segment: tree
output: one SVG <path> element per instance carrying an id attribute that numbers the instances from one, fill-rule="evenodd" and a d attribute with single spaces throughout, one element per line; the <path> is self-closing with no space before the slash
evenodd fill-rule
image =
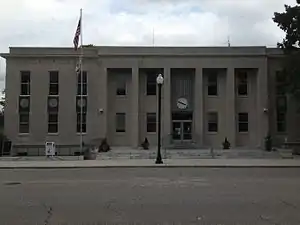
<path id="1" fill-rule="evenodd" d="M 2 96 L 0 98 L 0 106 L 1 110 L 0 111 L 3 112 L 5 104 L 5 90 L 2 91 Z"/>
<path id="2" fill-rule="evenodd" d="M 286 77 L 286 84 L 285 89 L 287 93 L 296 98 L 296 100 L 300 101 L 300 50 L 299 52 L 300 42 L 300 0 L 296 0 L 296 5 L 294 6 L 284 5 L 286 11 L 281 13 L 275 12 L 274 14 L 273 21 L 277 24 L 279 28 L 285 32 L 285 37 L 281 43 L 278 43 L 278 47 L 282 49 L 285 56 L 283 63 L 283 73 Z"/>
<path id="3" fill-rule="evenodd" d="M 2 91 L 2 96 L 0 98 L 0 132 L 2 132 L 4 125 L 4 114 L 5 98 L 5 90 Z"/>

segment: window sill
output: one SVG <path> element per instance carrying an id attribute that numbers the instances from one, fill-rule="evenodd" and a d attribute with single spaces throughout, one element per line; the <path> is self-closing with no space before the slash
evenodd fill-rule
<path id="1" fill-rule="evenodd" d="M 248 132 L 238 132 L 239 134 L 244 135 L 248 135 L 249 134 L 249 130 Z"/>
<path id="2" fill-rule="evenodd" d="M 58 136 L 60 134 L 58 133 L 47 133 L 48 136 Z"/>
<path id="3" fill-rule="evenodd" d="M 150 132 L 147 131 L 147 134 L 153 135 L 158 133 L 156 132 Z"/>
<path id="4" fill-rule="evenodd" d="M 277 130 L 276 134 L 279 135 L 287 135 L 287 132 L 278 132 Z"/>
<path id="5" fill-rule="evenodd" d="M 18 136 L 29 136 L 31 134 L 29 133 L 18 133 Z"/>
<path id="6" fill-rule="evenodd" d="M 75 133 L 80 136 L 81 135 L 86 135 L 88 133 L 85 132 L 81 133 L 79 132 Z"/>
<path id="7" fill-rule="evenodd" d="M 238 98 L 244 98 L 242 99 L 246 98 L 249 98 L 249 95 L 237 95 Z"/>
<path id="8" fill-rule="evenodd" d="M 116 98 L 121 99 L 127 99 L 129 97 L 126 95 L 116 95 Z"/>
<path id="9" fill-rule="evenodd" d="M 219 98 L 219 95 L 207 95 L 208 98 Z"/>
<path id="10" fill-rule="evenodd" d="M 219 133 L 217 132 L 213 132 L 207 131 L 207 134 L 210 135 L 217 135 Z"/>

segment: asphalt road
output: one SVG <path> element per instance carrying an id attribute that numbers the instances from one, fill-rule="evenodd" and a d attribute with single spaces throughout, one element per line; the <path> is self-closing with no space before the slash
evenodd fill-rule
<path id="1" fill-rule="evenodd" d="M 220 169 L 198 168 L 137 168 L 133 169 L 119 168 L 120 169 L 78 169 L 46 170 L 0 170 L 0 224 L 137 224 L 221 224 L 225 225 L 244 224 L 300 224 L 300 169 L 262 169 L 256 168 L 248 169 L 228 168 Z"/>

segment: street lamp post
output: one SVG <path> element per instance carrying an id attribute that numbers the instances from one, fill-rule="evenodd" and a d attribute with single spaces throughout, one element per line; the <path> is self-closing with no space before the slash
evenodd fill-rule
<path id="1" fill-rule="evenodd" d="M 158 129 L 157 136 L 158 142 L 157 153 L 156 164 L 163 164 L 161 153 L 161 90 L 164 80 L 164 79 L 161 73 L 157 77 L 156 81 L 158 86 Z"/>

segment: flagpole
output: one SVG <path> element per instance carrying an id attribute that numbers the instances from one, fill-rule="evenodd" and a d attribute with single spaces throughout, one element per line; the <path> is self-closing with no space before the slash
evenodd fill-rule
<path id="1" fill-rule="evenodd" d="M 81 89 L 80 87 L 81 91 L 80 102 L 81 102 L 80 111 L 80 148 L 82 153 L 83 151 L 83 41 L 82 24 L 82 9 L 80 9 L 80 37 L 81 43 L 80 60 L 79 58 L 80 64 L 80 69 Z"/>

